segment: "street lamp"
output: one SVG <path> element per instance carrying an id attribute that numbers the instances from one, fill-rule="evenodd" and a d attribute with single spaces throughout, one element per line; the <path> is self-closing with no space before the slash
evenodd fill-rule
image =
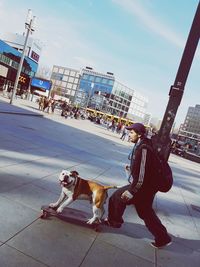
<path id="1" fill-rule="evenodd" d="M 10 103 L 11 105 L 15 96 L 18 85 L 18 83 L 22 68 L 25 55 L 27 45 L 29 34 L 33 32 L 35 29 L 35 16 L 32 16 L 32 12 L 30 8 L 28 11 L 28 12 L 25 24 L 25 28 L 27 29 L 25 40 L 21 57 L 17 73 L 13 90 L 12 95 L 10 101 Z"/>

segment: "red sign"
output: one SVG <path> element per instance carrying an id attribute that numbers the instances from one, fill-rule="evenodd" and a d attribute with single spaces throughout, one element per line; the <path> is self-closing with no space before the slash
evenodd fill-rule
<path id="1" fill-rule="evenodd" d="M 39 60 L 39 56 L 36 52 L 32 51 L 31 52 L 31 57 L 34 61 L 38 62 Z"/>

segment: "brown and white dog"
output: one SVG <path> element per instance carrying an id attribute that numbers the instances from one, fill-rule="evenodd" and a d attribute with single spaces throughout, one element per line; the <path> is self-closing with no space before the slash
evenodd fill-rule
<path id="1" fill-rule="evenodd" d="M 93 181 L 83 179 L 79 177 L 79 173 L 76 171 L 72 171 L 62 170 L 59 176 L 59 181 L 62 188 L 61 194 L 57 202 L 48 205 L 53 208 L 57 208 L 57 212 L 60 213 L 64 210 L 63 209 L 77 199 L 88 200 L 92 202 L 93 208 L 93 217 L 87 221 L 88 225 L 96 222 L 100 222 L 102 217 L 104 213 L 104 204 L 106 200 L 107 196 L 107 189 L 119 188 L 116 186 L 104 186 L 97 183 Z"/>

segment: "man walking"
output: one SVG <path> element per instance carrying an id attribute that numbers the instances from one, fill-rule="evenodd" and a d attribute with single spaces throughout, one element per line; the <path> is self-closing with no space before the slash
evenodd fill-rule
<path id="1" fill-rule="evenodd" d="M 126 170 L 130 172 L 129 181 L 131 183 L 115 191 L 109 200 L 108 213 L 108 218 L 103 222 L 108 225 L 119 229 L 124 221 L 122 217 L 127 205 L 133 204 L 135 207 L 138 215 L 144 222 L 146 226 L 155 238 L 155 241 L 150 244 L 156 248 L 160 248 L 171 244 L 171 238 L 167 232 L 165 227 L 157 216 L 155 212 L 152 207 L 154 198 L 158 190 L 155 177 L 156 177 L 156 163 L 154 153 L 149 149 L 148 145 L 150 141 L 146 136 L 146 130 L 143 124 L 139 123 L 135 123 L 125 129 L 129 130 L 129 134 L 131 142 L 135 143 L 131 156 L 130 166 L 126 166 Z"/>

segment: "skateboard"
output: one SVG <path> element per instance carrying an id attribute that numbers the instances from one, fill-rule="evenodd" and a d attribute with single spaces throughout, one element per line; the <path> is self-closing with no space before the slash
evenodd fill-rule
<path id="1" fill-rule="evenodd" d="M 81 226 L 82 226 L 93 229 L 97 232 L 100 232 L 101 230 L 101 225 L 103 225 L 99 222 L 100 223 L 87 224 L 87 220 L 91 217 L 91 214 L 87 213 L 87 212 L 71 208 L 66 207 L 63 211 L 62 213 L 57 213 L 55 209 L 50 207 L 47 205 L 43 205 L 41 208 L 41 212 L 42 212 L 40 216 L 41 219 L 47 219 L 50 217 L 54 216 L 59 218 L 64 221 Z"/>

